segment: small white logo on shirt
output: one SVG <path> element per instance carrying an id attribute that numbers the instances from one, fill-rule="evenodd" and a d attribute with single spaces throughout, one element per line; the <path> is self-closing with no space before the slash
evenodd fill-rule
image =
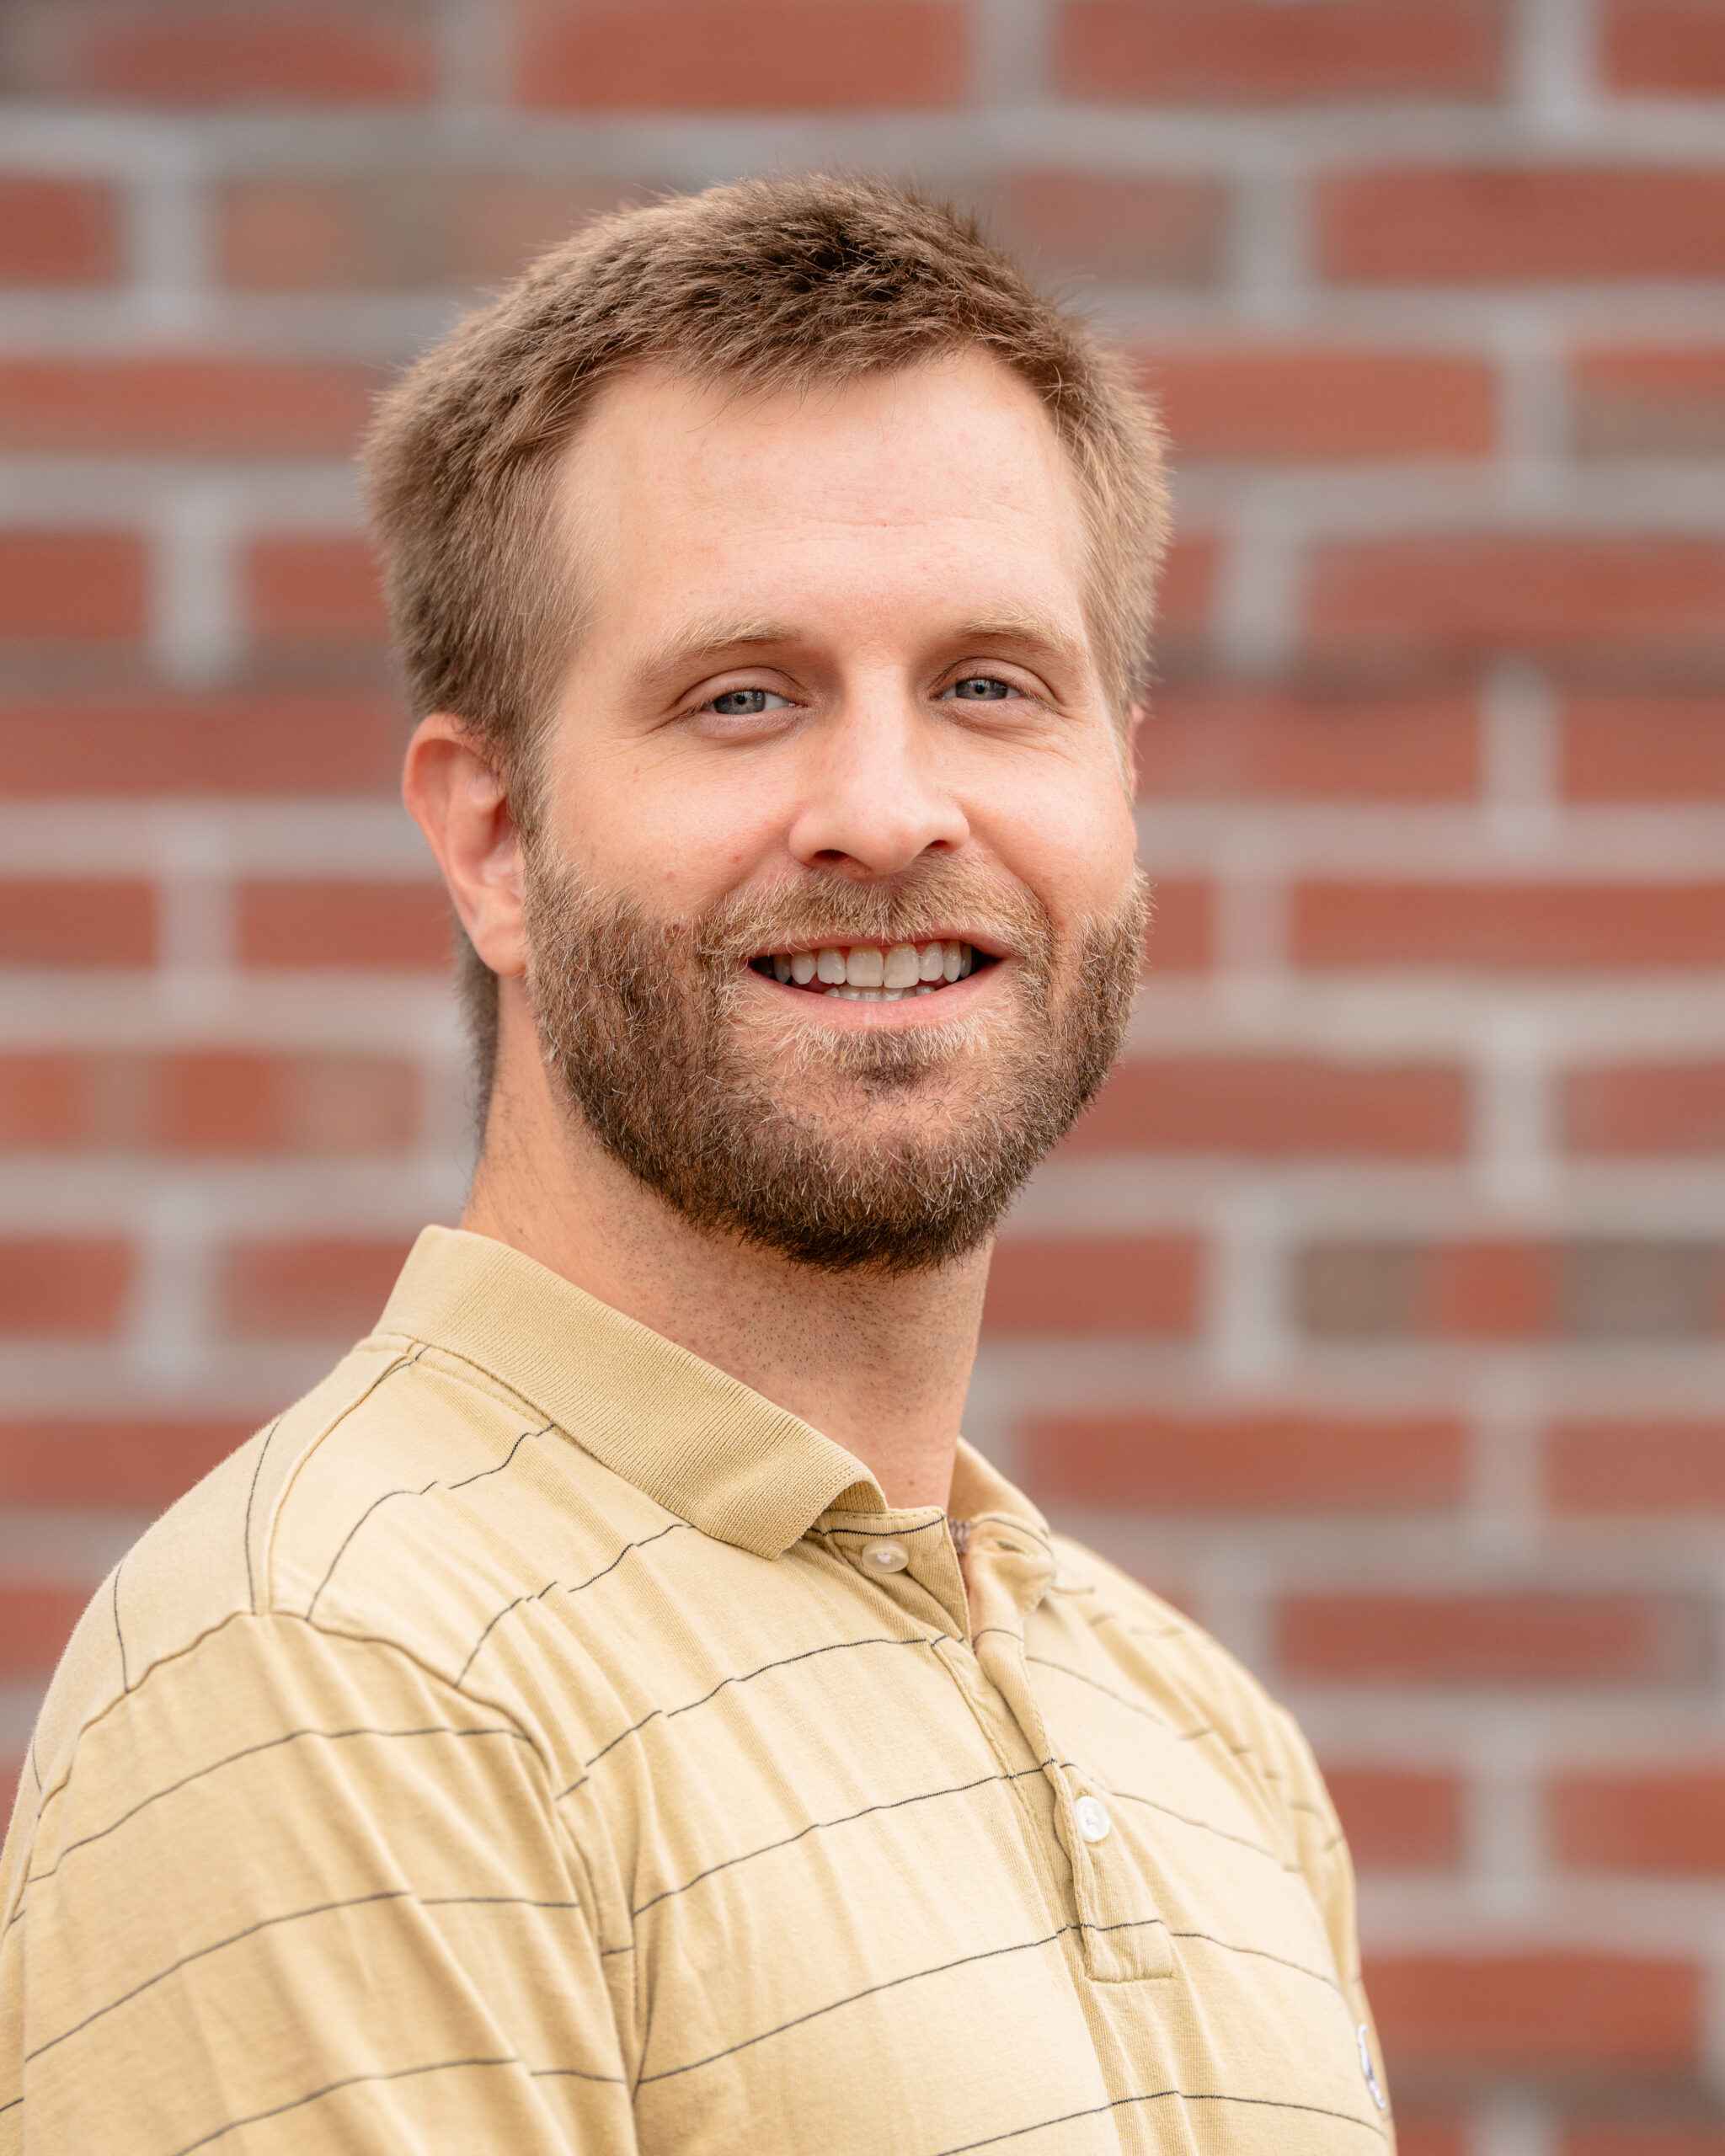
<path id="1" fill-rule="evenodd" d="M 1367 2025 L 1360 2024 L 1356 2031 L 1359 2057 L 1363 2073 L 1375 2105 L 1381 2111 L 1387 2111 L 1387 2102 L 1378 2079 L 1370 2044 Z"/>

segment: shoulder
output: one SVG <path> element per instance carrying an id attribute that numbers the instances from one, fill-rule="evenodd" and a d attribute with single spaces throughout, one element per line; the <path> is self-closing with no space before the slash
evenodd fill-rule
<path id="1" fill-rule="evenodd" d="M 40 1716 L 24 1780 L 50 1781 L 83 1727 L 139 1686 L 158 1664 L 183 1657 L 235 1617 L 265 1606 L 259 1572 L 260 1526 L 294 1460 L 342 1420 L 376 1384 L 394 1358 L 361 1348 L 348 1357 L 318 1386 L 225 1459 L 151 1526 L 104 1581 L 81 1618 L 61 1657 Z"/>
<path id="2" fill-rule="evenodd" d="M 466 1360 L 402 1336 L 377 1335 L 360 1343 L 322 1383 L 217 1467 L 147 1531 L 99 1588 L 77 1627 L 45 1703 L 26 1780 L 49 1780 L 85 1726 L 146 1681 L 157 1667 L 186 1657 L 240 1615 L 298 1620 L 327 1637 L 400 1652 L 442 1684 L 461 1685 L 476 1642 L 500 1613 L 541 1592 L 551 1580 L 575 1581 L 679 1524 L 673 1515 L 587 1453 L 532 1404 Z"/>

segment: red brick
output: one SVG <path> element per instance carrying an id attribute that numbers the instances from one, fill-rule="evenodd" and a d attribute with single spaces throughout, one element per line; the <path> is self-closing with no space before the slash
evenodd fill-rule
<path id="1" fill-rule="evenodd" d="M 1146 799 L 1197 798 L 1283 800 L 1408 801 L 1463 800 L 1477 793 L 1480 782 L 1479 726 L 1474 705 L 1464 698 L 1298 691 L 1213 681 L 1178 686 L 1158 693 L 1135 742 L 1140 796 Z"/>
<path id="2" fill-rule="evenodd" d="M 1678 167 L 1359 170 L 1321 182 L 1316 193 L 1317 254 L 1323 274 L 1338 280 L 1484 284 L 1621 279 L 1712 278 L 1725 270 L 1725 172 Z"/>
<path id="3" fill-rule="evenodd" d="M 1571 2122 L 1563 2134 L 1557 2156 L 1725 2156 L 1725 2127 L 1658 2117 L 1648 2121 L 1616 2118 L 1607 2123 Z"/>
<path id="4" fill-rule="evenodd" d="M 1407 2100 L 1398 2088 L 1396 2105 L 1397 2156 L 1468 2156 L 1471 2140 L 1465 2120 L 1453 2111 L 1411 2109 Z"/>
<path id="5" fill-rule="evenodd" d="M 1491 366 L 1474 358 L 1424 354 L 1263 347 L 1146 355 L 1142 367 L 1144 383 L 1160 403 L 1176 464 L 1214 461 L 1251 462 L 1348 462 L 1487 455 L 1495 445 L 1496 386 Z"/>
<path id="6" fill-rule="evenodd" d="M 1321 650 L 1393 656 L 1402 662 L 1501 649 L 1548 648 L 1561 654 L 1651 647 L 1680 654 L 1717 650 L 1725 641 L 1725 547 L 1713 540 L 1654 534 L 1626 536 L 1473 533 L 1401 540 L 1338 542 L 1317 548 L 1311 564 L 1309 604 L 1311 638 Z"/>
<path id="7" fill-rule="evenodd" d="M 1311 1245 L 1295 1260 L 1295 1302 L 1300 1323 L 1313 1339 L 1354 1341 L 1425 1338 L 1482 1342 L 1562 1337 L 1599 1341 L 1710 1339 L 1725 1329 L 1725 1250 L 1712 1243 L 1577 1238 L 1558 1245 L 1485 1240 L 1422 1246 L 1406 1242 L 1336 1241 Z"/>
<path id="8" fill-rule="evenodd" d="M 0 1680 L 44 1680 L 51 1675 L 90 1597 L 88 1588 L 8 1582 L 0 1586 Z"/>
<path id="9" fill-rule="evenodd" d="M 1664 1421 L 1646 1415 L 1631 1419 L 1587 1419 L 1559 1423 L 1547 1433 L 1544 1451 L 1546 1502 L 1557 1513 L 1576 1514 L 1668 1513 L 1683 1516 L 1725 1513 L 1725 1421 Z"/>
<path id="10" fill-rule="evenodd" d="M 76 1094 L 77 1059 L 69 1055 L 47 1054 L 0 1055 L 0 1146 L 8 1150 L 59 1149 L 78 1143 L 83 1136 L 83 1119 Z"/>
<path id="11" fill-rule="evenodd" d="M 97 773 L 104 796 L 393 793 L 401 760 L 403 728 L 395 699 L 385 694 L 247 691 L 82 697 L 13 697 L 0 704 L 0 798 L 35 798 L 86 793 Z"/>
<path id="12" fill-rule="evenodd" d="M 46 1420 L 0 1422 L 0 1503 L 28 1508 L 75 1507 L 96 1511 L 160 1511 L 174 1502 L 253 1433 L 251 1424 L 142 1419 L 109 1422 Z"/>
<path id="13" fill-rule="evenodd" d="M 1067 0 L 1057 19 L 1055 63 L 1060 86 L 1071 95 L 1106 101 L 1142 99 L 1178 103 L 1265 104 L 1311 100 L 1483 95 L 1496 90 L 1502 72 L 1502 9 L 1491 0 L 1403 0 L 1391 7 L 1378 0 L 1307 0 L 1295 8 L 1269 0 Z"/>
<path id="14" fill-rule="evenodd" d="M 1197 1326 L 1200 1278 L 1199 1246 L 1189 1238 L 1172 1237 L 1007 1240 L 996 1246 L 991 1271 L 983 1325 L 991 1335 L 1123 1336 L 1190 1336 Z"/>
<path id="15" fill-rule="evenodd" d="M 384 249 L 382 260 L 375 260 L 367 228 L 367 189 L 360 182 L 307 179 L 267 179 L 236 184 L 222 193 L 216 204 L 215 246 L 222 281 L 244 290 L 289 291 L 317 288 L 409 287 L 425 280 Z"/>
<path id="16" fill-rule="evenodd" d="M 1547 1332 L 1557 1326 L 1557 1285 L 1548 1251 L 1536 1246 L 1480 1241 L 1445 1246 L 1433 1253 L 1428 1284 L 1427 1330 L 1445 1337 L 1512 1339 Z"/>
<path id="17" fill-rule="evenodd" d="M 1464 1438 L 1457 1424 L 1440 1419 L 1355 1421 L 1268 1414 L 1178 1417 L 1168 1415 L 1035 1418 L 1024 1428 L 1025 1476 L 1044 1500 L 1166 1513 L 1371 1512 L 1453 1507 L 1460 1498 L 1464 1471 Z"/>
<path id="18" fill-rule="evenodd" d="M 1725 1061 L 1627 1065 L 1573 1072 L 1562 1081 L 1562 1119 L 1564 1143 L 1570 1150 L 1583 1154 L 1628 1155 L 1725 1153 Z"/>
<path id="19" fill-rule="evenodd" d="M 1590 456 L 1716 456 L 1725 452 L 1725 350 L 1702 349 L 1669 350 L 1620 350 L 1583 353 L 1574 365 L 1572 386 L 1575 447 Z"/>
<path id="20" fill-rule="evenodd" d="M 1213 950 L 1213 894 L 1209 884 L 1175 878 L 1157 878 L 1154 885 L 1154 916 L 1147 946 L 1147 971 L 1152 974 L 1204 969 L 1211 963 Z"/>
<path id="21" fill-rule="evenodd" d="M 1725 719 L 1717 696 L 1676 694 L 1630 696 L 1596 693 L 1573 696 L 1564 715 L 1561 780 L 1567 796 L 1578 801 L 1725 799 Z"/>
<path id="22" fill-rule="evenodd" d="M 1701 1994 L 1700 1972 L 1688 1962 L 1551 1950 L 1511 1954 L 1376 1956 L 1368 1959 L 1365 1978 L 1386 2051 L 1400 2068 L 1502 2069 L 1593 2075 L 1617 2071 L 1685 2068 L 1695 2063 L 1699 2041 Z"/>
<path id="23" fill-rule="evenodd" d="M 0 446 L 17 450 L 234 455 L 350 454 L 370 416 L 370 397 L 382 379 L 360 367 L 335 362 L 228 360 L 185 353 L 170 356 L 78 360 L 8 360 L 0 363 Z"/>
<path id="24" fill-rule="evenodd" d="M 1393 1769 L 1326 1765 L 1326 1781 L 1343 1824 L 1355 1864 L 1364 1869 L 1449 1868 L 1459 1861 L 1461 1848 L 1461 1791 L 1453 1774 Z M 1405 2148 L 1405 2129 L 1399 2137 Z"/>
<path id="25" fill-rule="evenodd" d="M 238 891 L 238 940 L 242 963 L 264 968 L 297 967 L 445 969 L 450 964 L 451 935 L 449 905 L 441 885 L 361 883 L 248 883 Z"/>
<path id="26" fill-rule="evenodd" d="M 1209 639 L 1214 616 L 1220 550 L 1215 537 L 1204 534 L 1177 540 L 1167 553 L 1157 588 L 1157 623 L 1160 643 L 1181 652 L 1200 650 Z"/>
<path id="27" fill-rule="evenodd" d="M 1617 90 L 1668 92 L 1690 98 L 1725 90 L 1725 19 L 1716 0 L 1607 0 L 1602 23 L 1602 68 L 1609 86 Z"/>
<path id="28" fill-rule="evenodd" d="M 120 270 L 119 224 L 113 190 L 106 185 L 84 181 L 11 174 L 0 177 L 0 283 L 41 287 L 109 285 L 117 281 Z"/>
<path id="29" fill-rule="evenodd" d="M 1671 1874 L 1725 1873 L 1725 1766 L 1668 1768 L 1629 1774 L 1573 1774 L 1562 1779 L 1550 1794 L 1553 1844 L 1562 1860 L 1573 1868 Z"/>
<path id="30" fill-rule="evenodd" d="M 247 612 L 254 632 L 262 642 L 335 645 L 382 644 L 387 641 L 388 626 L 376 566 L 369 547 L 360 539 L 277 536 L 256 542 L 246 552 L 244 574 Z"/>
<path id="31" fill-rule="evenodd" d="M 179 106 L 275 104 L 395 104 L 421 102 L 430 93 L 435 72 L 429 34 L 419 8 L 385 0 L 351 0 L 341 8 L 232 0 L 226 5 L 174 5 L 72 10 L 59 45 L 60 86 L 80 93 Z"/>
<path id="32" fill-rule="evenodd" d="M 35 1236 L 8 1236 L 0 1241 L 0 1334 L 84 1339 L 104 1338 L 115 1331 L 131 1275 L 131 1253 L 128 1245 L 117 1238 Z"/>
<path id="33" fill-rule="evenodd" d="M 216 247 L 223 280 L 248 290 L 406 290 L 495 282 L 511 277 L 532 257 L 568 236 L 585 219 L 648 191 L 622 181 L 537 180 L 505 175 L 417 173 L 371 180 L 269 179 L 238 183 L 224 195 L 219 205 Z"/>
<path id="34" fill-rule="evenodd" d="M 1227 226 L 1227 197 L 1220 183 L 1176 175 L 1121 175 L 1040 169 L 1019 173 L 1001 184 L 996 198 L 996 221 L 1007 243 L 1045 264 L 1081 270 L 1092 277 L 1190 286 L 1213 283 L 1221 272 Z"/>
<path id="35" fill-rule="evenodd" d="M 0 638 L 19 643 L 137 638 L 144 627 L 146 606 L 146 569 L 142 545 L 135 536 L 116 531 L 11 530 L 0 532 Z"/>
<path id="36" fill-rule="evenodd" d="M 1316 967 L 1350 966 L 1440 967 L 1534 971 L 1619 969 L 1713 967 L 1725 962 L 1725 884 L 1426 883 L 1311 882 L 1297 887 L 1291 899 L 1291 946 L 1297 963 Z"/>
<path id="37" fill-rule="evenodd" d="M 130 881 L 0 882 L 0 965 L 147 965 L 154 958 L 156 937 L 154 893 L 149 884 Z"/>
<path id="38" fill-rule="evenodd" d="M 1703 1611 L 1682 1599 L 1632 1594 L 1530 1593 L 1311 1594 L 1286 1597 L 1278 1609 L 1278 1647 L 1283 1668 L 1304 1680 L 1407 1684 L 1664 1684 L 1694 1681 L 1703 1673 L 1707 1656 Z"/>
<path id="39" fill-rule="evenodd" d="M 405 1259 L 409 1242 L 399 1240 L 363 1241 L 328 1238 L 235 1246 L 226 1254 L 220 1289 L 222 1321 L 227 1331 L 238 1337 L 257 1339 L 323 1339 L 346 1342 L 366 1335 L 376 1322 Z"/>
<path id="40" fill-rule="evenodd" d="M 1241 1154 L 1261 1157 L 1343 1156 L 1439 1158 L 1459 1156 L 1466 1142 L 1466 1088 L 1460 1070 L 1438 1065 L 1368 1065 L 1326 1062 L 1315 1058 L 1197 1056 L 1126 1062 L 1117 1067 L 1100 1097 L 1067 1141 L 1067 1150 L 1146 1150 Z"/>
<path id="41" fill-rule="evenodd" d="M 969 38 L 969 11 L 956 0 L 590 0 L 579 8 L 525 0 L 515 93 L 526 106 L 587 110 L 638 109 L 756 112 L 953 107 L 966 94 Z"/>
<path id="42" fill-rule="evenodd" d="M 32 1150 L 86 1147 L 195 1155 L 238 1152 L 258 1155 L 357 1156 L 402 1150 L 412 1141 L 418 1081 L 410 1065 L 383 1057 L 187 1051 L 158 1056 L 118 1054 L 0 1054 L 0 1146 Z"/>

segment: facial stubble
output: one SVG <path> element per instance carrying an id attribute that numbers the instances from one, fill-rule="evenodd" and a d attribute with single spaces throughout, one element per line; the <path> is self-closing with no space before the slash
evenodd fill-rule
<path id="1" fill-rule="evenodd" d="M 1028 1175 L 1093 1098 L 1121 1046 L 1136 984 L 1148 904 L 1138 878 L 1115 913 L 1088 921 L 1064 942 L 1042 904 L 938 856 L 893 883 L 862 886 L 821 877 L 762 897 L 728 896 L 691 922 L 656 920 L 626 895 L 598 894 L 534 848 L 526 874 L 528 979 L 542 1058 L 559 1100 L 622 1165 L 690 1224 L 823 1271 L 901 1275 L 948 1264 L 986 1242 Z M 820 940 L 886 944 L 926 942 L 957 920 L 976 925 L 1012 957 L 999 988 L 958 1018 L 901 1029 L 830 1027 L 786 997 L 769 1003 L 748 966 L 759 954 Z"/>

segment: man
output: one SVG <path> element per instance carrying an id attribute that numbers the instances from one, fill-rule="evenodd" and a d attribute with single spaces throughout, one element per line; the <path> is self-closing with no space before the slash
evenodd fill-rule
<path id="1" fill-rule="evenodd" d="M 1094 1094 L 1122 1038 L 1141 939 L 1128 755 L 1163 510 L 1155 434 L 1119 367 L 958 218 L 888 189 L 823 180 L 742 185 L 607 220 L 548 259 L 422 363 L 387 403 L 367 453 L 371 498 L 417 712 L 404 792 L 449 883 L 489 1107 L 463 1229 L 426 1230 L 372 1337 L 147 1535 L 88 1612 L 43 1714 L 5 1856 L 6 2145 L 57 2151 L 862 2152 L 1365 2151 L 1389 2142 L 1336 1819 L 1296 1731 L 1221 1652 L 1172 1610 L 1070 1543 L 957 1437 L 994 1230 L 1013 1191 Z"/>

